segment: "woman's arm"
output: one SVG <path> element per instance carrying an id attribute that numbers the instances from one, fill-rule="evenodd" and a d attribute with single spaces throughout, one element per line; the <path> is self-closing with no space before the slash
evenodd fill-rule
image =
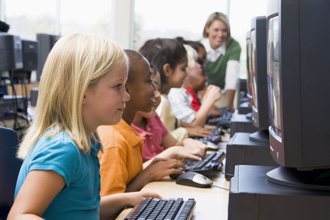
<path id="1" fill-rule="evenodd" d="M 7 219 L 42 219 L 41 217 L 55 197 L 65 186 L 65 182 L 64 177 L 54 171 L 33 170 L 29 172 L 19 192 L 11 209 Z"/>

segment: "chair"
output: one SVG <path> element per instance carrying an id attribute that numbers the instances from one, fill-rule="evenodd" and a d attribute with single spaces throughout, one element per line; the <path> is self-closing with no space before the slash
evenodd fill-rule
<path id="1" fill-rule="evenodd" d="M 16 133 L 14 130 L 0 126 L 0 219 L 6 219 L 9 211 L 13 203 L 15 190 L 16 182 L 21 165 L 22 161 L 16 158 L 16 153 L 18 145 L 18 138 Z"/>

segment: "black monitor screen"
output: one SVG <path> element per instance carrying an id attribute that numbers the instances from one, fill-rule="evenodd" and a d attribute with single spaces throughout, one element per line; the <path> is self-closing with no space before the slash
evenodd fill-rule
<path id="1" fill-rule="evenodd" d="M 268 94 L 270 117 L 270 121 L 271 129 L 270 131 L 275 138 L 280 142 L 282 142 L 282 137 L 281 133 L 282 127 L 281 121 L 282 117 L 281 113 L 280 98 L 281 95 L 280 90 L 280 70 L 279 66 L 280 62 L 279 47 L 279 21 L 278 17 L 273 17 L 275 18 L 270 19 L 268 25 L 268 46 L 267 53 L 268 64 L 267 68 L 268 76 Z"/>

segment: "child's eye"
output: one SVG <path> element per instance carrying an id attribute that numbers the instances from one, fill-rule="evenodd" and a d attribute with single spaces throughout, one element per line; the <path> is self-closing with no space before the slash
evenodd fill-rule
<path id="1" fill-rule="evenodd" d="M 119 90 L 120 90 L 120 89 L 122 85 L 123 84 L 119 84 L 114 87 Z"/>

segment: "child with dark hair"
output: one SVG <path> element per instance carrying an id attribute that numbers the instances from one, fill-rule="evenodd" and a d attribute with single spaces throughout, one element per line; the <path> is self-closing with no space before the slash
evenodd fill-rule
<path id="1" fill-rule="evenodd" d="M 221 91 L 219 87 L 210 84 L 207 88 L 199 109 L 196 111 L 192 108 L 191 104 L 194 98 L 186 91 L 186 86 L 192 83 L 192 84 L 200 78 L 202 74 L 202 67 L 197 61 L 197 52 L 190 46 L 185 44 L 185 46 L 187 53 L 188 64 L 187 69 L 187 77 L 183 84 L 181 88 L 172 88 L 169 93 L 168 96 L 172 111 L 176 118 L 187 123 L 190 123 L 197 126 L 204 126 L 207 119 L 209 113 L 213 106 L 215 102 L 221 98 Z"/>
<path id="2" fill-rule="evenodd" d="M 204 152 L 207 147 L 202 142 L 187 138 L 182 141 L 179 141 L 174 138 L 160 119 L 156 111 L 157 108 L 160 103 L 160 95 L 159 91 L 155 91 L 155 102 L 150 112 L 146 112 L 138 111 L 135 115 L 132 125 L 133 128 L 138 132 L 141 137 L 145 137 L 143 148 L 143 161 L 147 161 L 158 155 L 164 157 L 175 158 L 177 154 L 180 154 L 185 151 L 194 153 L 199 151 L 201 148 Z M 152 79 L 159 89 L 161 87 L 160 76 L 156 68 L 151 64 L 152 75 Z M 194 159 L 200 159 L 198 158 L 194 157 Z"/>
<path id="3" fill-rule="evenodd" d="M 152 63 L 156 66 L 160 74 L 161 82 L 161 86 L 160 90 L 161 94 L 161 102 L 156 111 L 159 116 L 168 129 L 175 138 L 180 141 L 188 137 L 188 131 L 190 136 L 207 136 L 211 134 L 209 131 L 198 126 L 193 125 L 189 123 L 185 123 L 185 128 L 180 127 L 177 123 L 176 119 L 171 110 L 170 104 L 167 97 L 171 88 L 179 88 L 181 87 L 186 76 L 187 60 L 187 54 L 186 50 L 181 42 L 175 39 L 162 39 L 158 38 L 146 41 L 139 51 L 142 54 Z"/>

